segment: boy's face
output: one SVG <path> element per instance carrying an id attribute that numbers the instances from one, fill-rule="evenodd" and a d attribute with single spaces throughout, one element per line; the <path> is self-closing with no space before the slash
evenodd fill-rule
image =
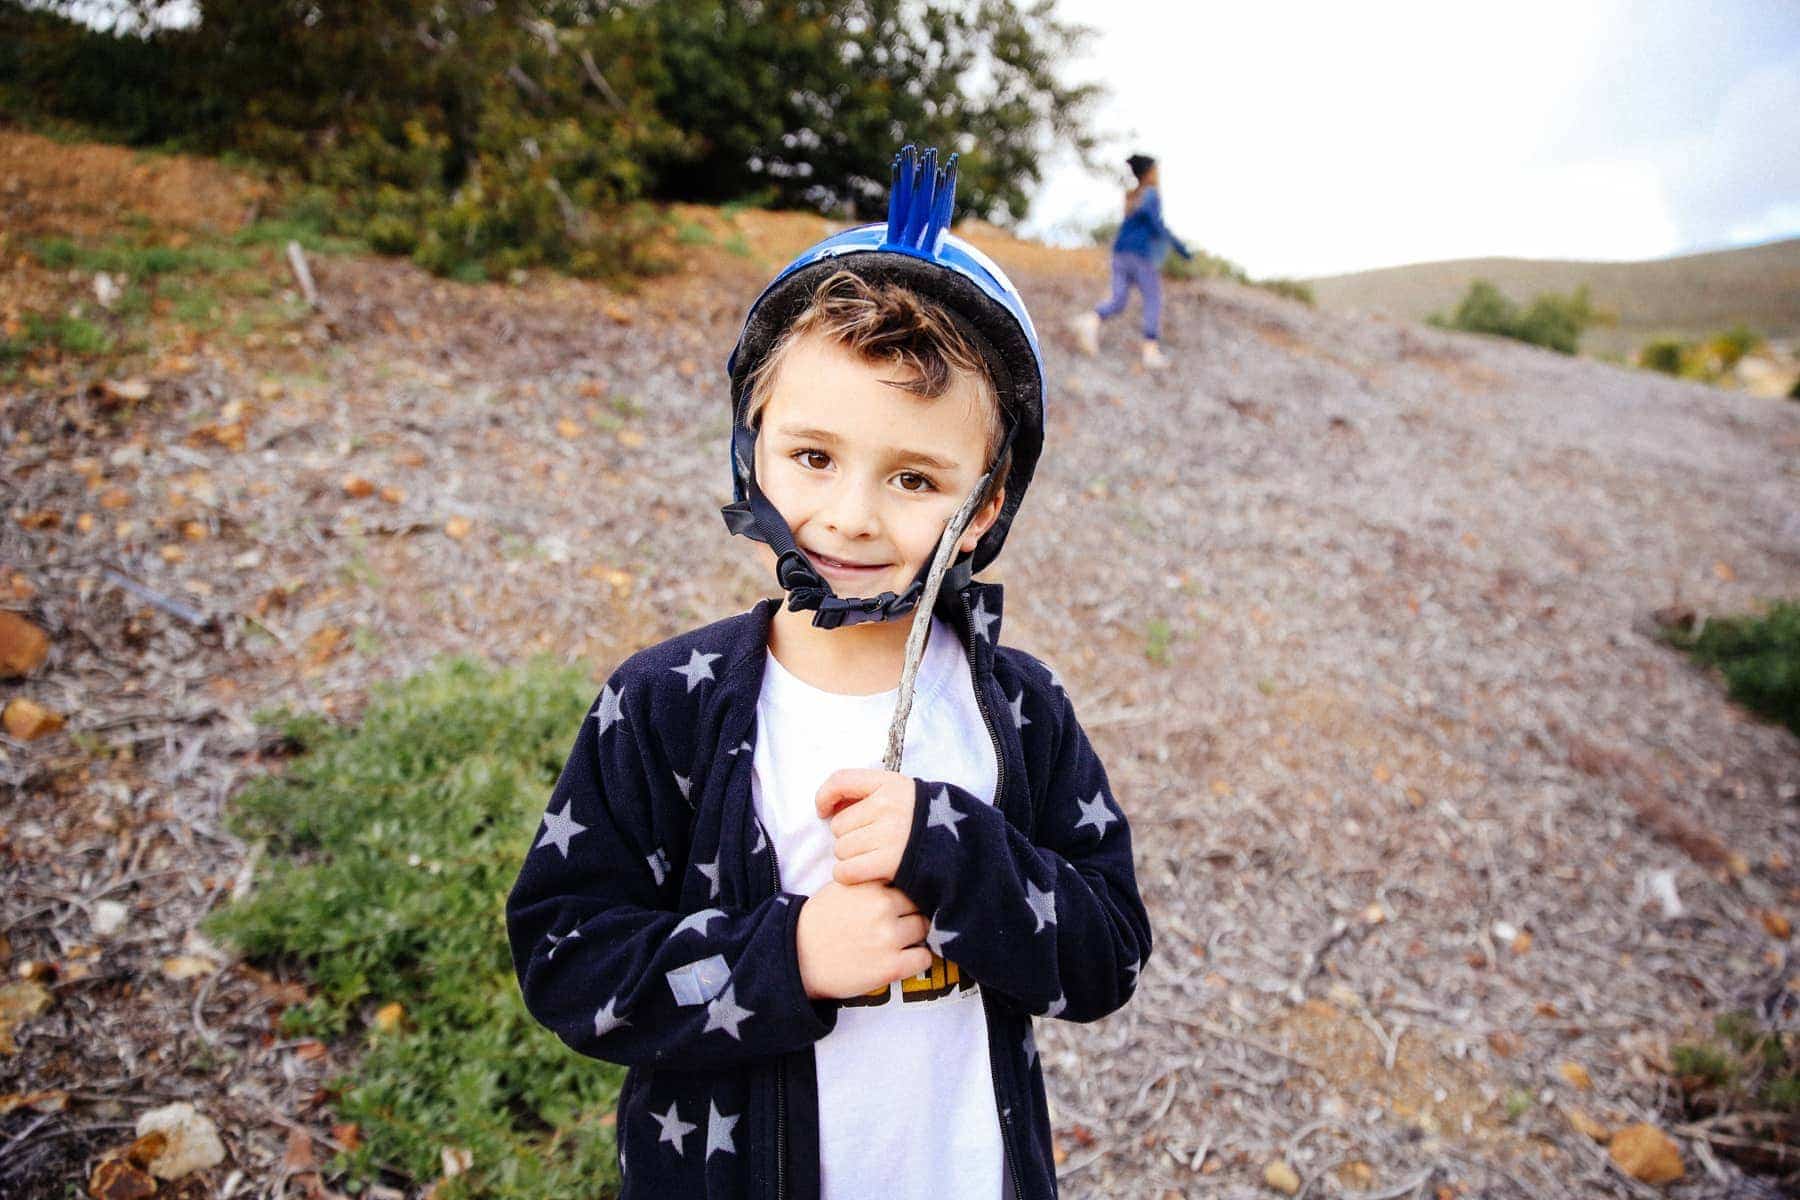
<path id="1" fill-rule="evenodd" d="M 756 445 L 756 475 L 763 492 L 788 523 L 796 543 L 841 597 L 873 597 L 884 591 L 903 592 L 934 552 L 945 525 L 987 467 L 986 403 L 975 380 L 960 375 L 949 390 L 933 400 L 885 383 L 907 380 L 903 367 L 869 363 L 824 336 L 808 335 L 791 345 L 772 381 Z M 969 552 L 996 519 L 1004 495 L 998 492 L 972 519 L 958 547 Z"/>

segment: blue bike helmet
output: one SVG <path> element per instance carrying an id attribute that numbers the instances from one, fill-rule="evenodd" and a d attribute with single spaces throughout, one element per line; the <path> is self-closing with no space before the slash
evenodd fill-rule
<path id="1" fill-rule="evenodd" d="M 921 155 L 909 144 L 895 156 L 887 222 L 859 226 L 818 242 L 787 265 L 753 302 L 727 365 L 733 405 L 731 448 L 734 502 L 721 510 L 730 531 L 768 544 L 777 553 L 776 576 L 792 610 L 814 609 L 813 625 L 828 628 L 902 617 L 916 607 L 930 564 L 926 563 L 904 593 L 884 592 L 875 598 L 839 598 L 794 542 L 791 530 L 757 485 L 754 470 L 755 429 L 748 421 L 751 376 L 809 302 L 820 282 L 837 271 L 849 271 L 870 282 L 898 284 L 942 306 L 981 356 L 998 394 L 1007 429 L 997 461 L 1012 451 L 1001 512 L 971 553 L 958 556 L 939 595 L 951 598 L 998 555 L 1042 452 L 1046 376 L 1035 330 L 1020 293 L 996 264 L 974 246 L 950 232 L 956 177 L 955 153 L 939 168 L 933 148 Z"/>

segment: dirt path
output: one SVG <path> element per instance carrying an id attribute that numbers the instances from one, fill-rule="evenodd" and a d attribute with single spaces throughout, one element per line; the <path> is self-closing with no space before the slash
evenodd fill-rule
<path id="1" fill-rule="evenodd" d="M 1159 941 L 1134 1004 L 1092 1027 L 1046 1022 L 1041 1032 L 1068 1196 L 1265 1195 L 1264 1165 L 1285 1159 L 1314 1195 L 1643 1195 L 1568 1118 L 1671 1124 L 1661 1063 L 1670 1039 L 1720 1012 L 1756 1007 L 1794 1028 L 1797 968 L 1758 914 L 1800 909 L 1800 743 L 1747 717 L 1651 634 L 1654 609 L 1737 612 L 1800 587 L 1800 408 L 1419 327 L 1330 316 L 1227 284 L 1176 288 L 1168 308 L 1169 375 L 1136 374 L 1120 325 L 1099 361 L 1076 360 L 1052 330 L 1101 280 L 1035 251 L 1018 273 L 1049 346 L 1053 407 L 1045 461 L 1002 562 L 1010 639 L 1057 666 L 1134 822 L 1140 877 Z M 1 595 L 54 636 L 48 666 L 3 695 L 31 694 L 91 736 L 2 745 L 11 966 L 54 961 L 54 1003 L 0 1063 L 0 1091 L 66 1088 L 72 1099 L 11 1148 L 35 1165 L 30 1195 L 58 1195 L 145 1105 L 188 1096 L 219 1119 L 242 1185 L 269 1194 L 291 1124 L 324 1130 L 316 1089 L 340 1052 L 268 1037 L 282 987 L 241 966 L 170 979 L 166 959 L 208 955 L 187 932 L 246 876 L 245 849 L 220 830 L 220 810 L 261 749 L 248 714 L 275 702 L 352 717 L 369 686 L 455 650 L 508 660 L 543 649 L 607 672 L 626 652 L 763 595 L 761 572 L 716 516 L 728 490 L 721 363 L 744 304 L 784 249 L 813 235 L 813 222 L 745 214 L 746 258 L 720 250 L 629 297 L 568 280 L 464 288 L 378 259 L 314 263 L 338 319 L 253 348 L 203 348 L 123 408 L 97 390 L 26 384 L 5 397 Z M 1686 1135 L 1683 1198 L 1759 1195 L 1737 1167 Z M 88 924 L 103 898 L 128 904 L 124 930 L 98 938 Z M 200 624 L 129 592 L 108 570 L 193 610 Z M 348 476 L 398 493 L 348 496 Z"/>

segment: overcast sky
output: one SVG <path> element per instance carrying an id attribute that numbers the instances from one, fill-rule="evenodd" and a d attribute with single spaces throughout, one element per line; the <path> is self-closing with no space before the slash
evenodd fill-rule
<path id="1" fill-rule="evenodd" d="M 1085 59 L 1067 64 L 1068 78 L 1101 80 L 1111 91 L 1096 124 L 1118 135 L 1113 160 L 1139 147 L 1161 159 L 1165 217 L 1176 233 L 1263 276 L 1308 276 L 1420 261 L 1489 255 L 1608 259 L 1648 258 L 1800 234 L 1800 0 L 1513 0 L 1501 6 L 1406 0 L 1166 4 L 1147 0 L 1058 0 L 1064 17 L 1098 28 Z M 1118 215 L 1125 168 L 1105 178 L 1059 162 L 1036 202 L 1026 229 L 1062 239 Z"/>

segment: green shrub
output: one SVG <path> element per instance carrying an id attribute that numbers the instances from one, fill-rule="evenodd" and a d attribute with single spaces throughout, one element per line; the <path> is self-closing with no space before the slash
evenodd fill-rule
<path id="1" fill-rule="evenodd" d="M 209 917 L 206 929 L 256 960 L 305 971 L 315 994 L 283 1015 L 282 1029 L 292 1035 L 353 1037 L 361 1043 L 360 1060 L 330 1085 L 336 1119 L 358 1123 L 363 1144 L 331 1165 L 359 1186 L 376 1178 L 378 1161 L 397 1164 L 421 1182 L 438 1176 L 443 1146 L 469 1148 L 474 1162 L 455 1194 L 510 1200 L 616 1194 L 613 1130 L 603 1121 L 614 1107 L 624 1070 L 574 1054 L 526 1013 L 511 963 L 502 905 L 592 694 L 579 671 L 540 660 L 504 673 L 460 657 L 376 692 L 359 726 L 337 729 L 306 715 L 274 717 L 289 744 L 302 751 L 285 772 L 253 782 L 234 802 L 232 822 L 241 835 L 264 842 L 269 853 L 252 894 Z M 404 1006 L 403 1028 L 383 1033 L 371 1017 L 390 1002 Z"/>
<path id="2" fill-rule="evenodd" d="M 1310 285 L 1302 281 L 1283 278 L 1274 278 L 1257 281 L 1254 285 L 1287 298 L 1297 300 L 1310 306 L 1316 303 L 1314 291 Z"/>
<path id="3" fill-rule="evenodd" d="M 1715 1038 L 1678 1044 L 1670 1048 L 1671 1073 L 1693 1093 L 1711 1089 L 1727 1091 L 1733 1098 L 1728 1107 L 1800 1111 L 1800 1040 L 1767 1023 L 1750 1011 L 1736 1011 L 1715 1017 Z"/>
<path id="4" fill-rule="evenodd" d="M 1670 1052 L 1670 1062 L 1678 1076 L 1694 1078 L 1704 1086 L 1720 1086 L 1730 1081 L 1735 1073 L 1733 1062 L 1723 1048 L 1703 1043 L 1689 1043 L 1672 1046 Z"/>
<path id="5" fill-rule="evenodd" d="M 1640 349 L 1638 362 L 1642 367 L 1673 376 L 1681 376 L 1688 347 L 1686 343 L 1674 338 L 1659 338 L 1647 343 Z"/>
<path id="6" fill-rule="evenodd" d="M 1708 343 L 1709 350 L 1717 358 L 1722 373 L 1732 371 L 1744 356 L 1758 349 L 1764 344 L 1764 339 L 1758 334 L 1741 324 L 1715 336 Z"/>
<path id="7" fill-rule="evenodd" d="M 79 317 L 66 315 L 59 318 L 52 328 L 52 338 L 58 347 L 66 353 L 78 356 L 92 356 L 104 353 L 112 348 L 115 339 L 111 333 L 95 323 Z"/>
<path id="8" fill-rule="evenodd" d="M 1665 636 L 1701 662 L 1720 669 L 1733 699 L 1754 711 L 1800 733 L 1800 602 L 1778 602 L 1764 616 L 1709 619 L 1697 633 L 1670 632 Z"/>
<path id="9" fill-rule="evenodd" d="M 1570 354 L 1577 354 L 1582 333 L 1598 319 L 1584 284 L 1568 295 L 1541 293 L 1523 310 L 1488 280 L 1474 279 L 1454 312 L 1447 317 L 1439 312 L 1426 317 L 1427 323 L 1439 327 L 1506 337 Z"/>

